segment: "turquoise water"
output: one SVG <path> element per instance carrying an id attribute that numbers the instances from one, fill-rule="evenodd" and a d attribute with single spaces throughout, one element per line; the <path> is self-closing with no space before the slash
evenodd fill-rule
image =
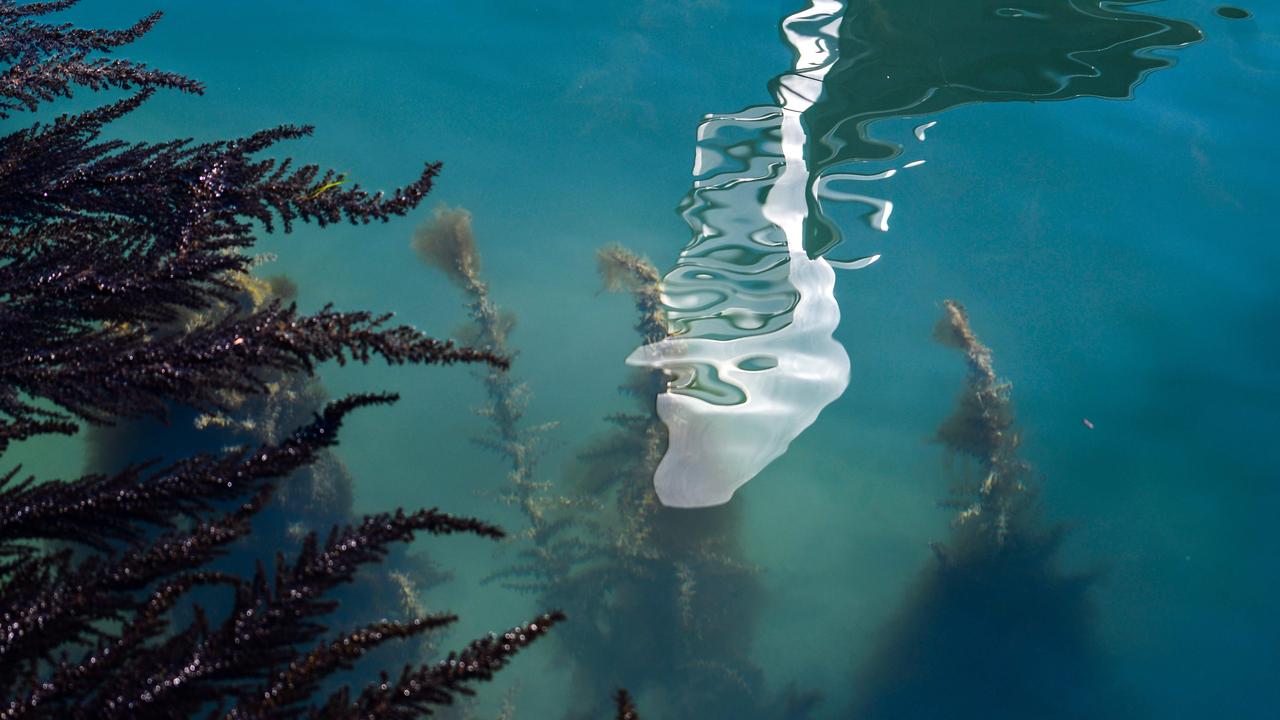
<path id="1" fill-rule="evenodd" d="M 905 149 L 893 162 L 928 161 L 875 185 L 874 193 L 895 203 L 887 233 L 869 228 L 859 208 L 831 209 L 844 240 L 831 257 L 883 256 L 867 269 L 837 273 L 834 292 L 842 316 L 834 335 L 851 361 L 848 388 L 730 501 L 742 515 L 742 556 L 761 568 L 749 653 L 764 674 L 752 691 L 769 695 L 792 681 L 826 695 L 813 717 L 846 717 L 878 637 L 949 527 L 947 462 L 931 438 L 963 383 L 964 363 L 929 338 L 943 298 L 963 301 L 1013 395 L 1044 514 L 1069 526 L 1062 559 L 1069 568 L 1098 572 L 1092 618 L 1108 671 L 1150 718 L 1268 717 L 1280 703 L 1280 625 L 1276 613 L 1280 453 L 1275 448 L 1280 358 L 1276 192 L 1270 175 L 1280 156 L 1271 132 L 1280 90 L 1280 7 L 1250 4 L 1251 20 L 1221 19 L 1211 3 L 1165 1 L 1137 9 L 1199 27 L 1202 42 L 1144 53 L 1176 62 L 1145 77 L 1129 99 L 981 102 L 951 108 L 883 112 L 870 133 Z M 198 3 L 173 1 L 161 25 L 126 54 L 206 82 L 205 97 L 160 96 L 117 128 L 122 137 L 229 137 L 287 121 L 314 123 L 316 136 L 286 148 L 295 157 L 335 167 L 369 187 L 393 187 L 414 177 L 425 160 L 444 160 L 445 171 L 429 202 L 470 209 L 493 301 L 517 314 L 515 372 L 531 391 L 528 422 L 557 421 L 538 473 L 556 483 L 610 414 L 630 407 L 615 390 L 638 343 L 628 299 L 600 293 L 594 253 L 602 244 L 623 243 L 670 271 L 691 233 L 675 207 L 690 190 L 697 127 L 706 115 L 776 104 L 768 83 L 795 62 L 778 29 L 801 3 L 642 2 L 587 7 L 579 3 Z M 466 369 L 324 368 L 330 393 L 389 388 L 404 396 L 396 407 L 365 412 L 352 421 L 339 452 L 354 476 L 357 509 L 433 505 L 521 528 L 523 517 L 482 493 L 503 488 L 505 464 L 469 441 L 490 428 L 467 409 L 484 403 L 484 388 Z M 430 206 L 412 217 L 373 227 L 301 228 L 291 236 L 265 236 L 260 249 L 279 255 L 269 269 L 297 280 L 301 306 L 385 309 L 429 332 L 448 336 L 466 317 L 457 288 L 415 260 L 408 243 Z M 537 599 L 480 582 L 515 555 L 471 539 L 422 542 L 455 577 L 423 598 L 428 607 L 460 611 L 454 642 L 522 620 L 541 608 Z M 570 702 L 574 657 L 542 646 L 521 659 L 497 684 L 516 688 L 517 717 L 559 717 Z M 69 18 L 86 25 L 120 26 L 154 8 L 155 2 L 86 0 Z M 905 23 L 900 34 L 944 33 L 985 4 L 939 3 L 937 28 Z M 645 717 L 687 717 L 656 687 L 636 688 Z M 853 3 L 846 17 L 894 11 L 891 3 Z M 78 467 L 45 447 L 43 461 L 70 476 Z M 503 690 L 491 688 L 481 708 L 495 708 Z M 911 130 L 932 120 L 924 142 Z"/>

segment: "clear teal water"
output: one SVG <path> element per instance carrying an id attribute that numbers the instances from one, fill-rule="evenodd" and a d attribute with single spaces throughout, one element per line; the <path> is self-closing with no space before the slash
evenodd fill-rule
<path id="1" fill-rule="evenodd" d="M 1072 568 L 1101 571 L 1094 622 L 1116 675 L 1154 718 L 1268 717 L 1280 703 L 1279 539 L 1273 526 L 1280 509 L 1280 379 L 1280 255 L 1273 171 L 1280 159 L 1272 129 L 1280 97 L 1280 6 L 1258 0 L 1248 21 L 1220 19 L 1209 2 L 1179 0 L 1143 5 L 1142 11 L 1197 24 L 1205 40 L 1181 49 L 1155 51 L 1177 65 L 1148 75 L 1130 100 L 978 103 L 920 117 L 883 119 L 871 132 L 902 142 L 921 121 L 939 122 L 901 158 L 929 161 L 877 188 L 896 204 L 889 232 L 873 234 L 854 213 L 838 215 L 850 254 L 883 253 L 876 266 L 836 277 L 842 320 L 835 336 L 852 359 L 850 388 L 775 462 L 740 491 L 747 557 L 760 565 L 767 596 L 751 650 L 772 689 L 796 680 L 827 695 L 818 717 L 846 717 L 853 672 L 948 528 L 944 457 L 927 439 L 950 409 L 964 369 L 954 354 L 928 340 L 943 298 L 959 299 L 1013 387 L 1027 457 L 1036 467 L 1046 515 L 1069 525 L 1065 559 Z M 696 127 L 704 116 L 772 102 L 766 83 L 792 64 L 778 25 L 799 3 L 647 0 L 641 3 L 172 2 L 161 25 L 127 54 L 205 81 L 205 97 L 160 96 L 118 129 L 124 137 L 229 137 L 284 122 L 314 123 L 317 135 L 286 150 L 296 157 L 336 167 L 370 187 L 393 187 L 414 177 L 425 160 L 445 161 L 442 178 L 430 201 L 470 209 L 495 301 L 518 314 L 516 373 L 531 387 L 530 420 L 560 422 L 540 472 L 549 481 L 624 402 L 615 391 L 636 342 L 628 300 L 598 293 L 594 249 L 619 241 L 669 269 L 690 234 L 674 207 L 689 189 Z M 434 505 L 520 527 L 520 516 L 480 494 L 504 484 L 504 465 L 469 442 L 488 427 L 466 410 L 483 402 L 483 389 L 465 369 L 370 368 L 325 368 L 322 379 L 333 393 L 386 388 L 404 395 L 398 406 L 363 413 L 351 423 L 340 452 L 355 477 L 358 509 Z M 394 310 L 400 320 L 445 336 L 464 318 L 456 288 L 417 262 L 407 244 L 426 207 L 413 217 L 373 227 L 305 228 L 261 243 L 300 287 L 300 305 Z M 424 543 L 456 577 L 424 600 L 462 613 L 454 640 L 504 627 L 537 611 L 534 599 L 479 584 L 506 556 L 475 540 Z M 533 650 L 498 683 L 519 686 L 517 717 L 557 717 L 570 676 L 563 657 Z M 79 23 L 119 26 L 157 5 L 151 0 L 87 0 L 72 16 Z"/>

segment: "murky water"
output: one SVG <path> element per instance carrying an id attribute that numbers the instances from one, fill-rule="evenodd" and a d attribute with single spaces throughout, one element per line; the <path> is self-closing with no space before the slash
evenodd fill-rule
<path id="1" fill-rule="evenodd" d="M 646 717 L 922 717 L 954 696 L 954 717 L 977 716 L 968 679 L 985 678 L 983 717 L 1024 717 L 1040 701 L 1063 713 L 1165 718 L 1268 717 L 1280 701 L 1277 540 L 1280 341 L 1274 123 L 1280 90 L 1280 6 L 1254 4 L 1247 19 L 1224 18 L 1211 3 L 872 0 L 748 3 L 678 0 L 631 3 L 168 2 L 164 22 L 128 54 L 205 81 L 206 97 L 158 97 L 116 130 L 124 137 L 227 137 L 290 121 L 316 124 L 316 136 L 287 150 L 376 187 L 394 187 L 437 158 L 446 168 L 430 202 L 469 210 L 489 300 L 516 319 L 505 339 L 529 402 L 513 438 L 549 421 L 532 474 L 544 495 L 594 499 L 555 512 L 578 524 L 558 538 L 584 538 L 601 552 L 542 575 L 528 594 L 483 579 L 521 561 L 522 539 L 501 548 L 461 538 L 419 544 L 453 578 L 424 592 L 423 604 L 461 612 L 454 639 L 512 624 L 553 601 L 567 605 L 576 628 L 521 658 L 479 706 L 492 717 L 507 686 L 519 718 L 590 716 L 612 684 L 631 686 Z M 973 570 L 1022 583 L 970 595 L 1008 600 L 994 626 L 946 583 L 931 583 L 934 542 L 955 545 L 954 510 L 938 506 L 973 466 L 932 440 L 966 386 L 964 357 L 930 338 L 945 298 L 960 300 L 1012 397 L 1039 528 L 1067 527 L 1051 564 L 1055 581 L 1088 573 L 1085 586 L 1040 583 L 1036 573 Z M 327 392 L 394 389 L 404 400 L 354 418 L 339 452 L 353 478 L 356 509 L 433 505 L 492 519 L 517 532 L 531 524 L 521 505 L 500 504 L 513 462 L 470 441 L 497 433 L 492 419 L 472 414 L 493 392 L 470 370 L 324 368 Z M 301 305 L 395 310 L 399 319 L 443 336 L 468 332 L 467 296 L 410 250 L 414 229 L 433 215 L 426 206 L 415 217 L 378 226 L 313 229 L 264 238 L 262 249 L 279 257 L 263 269 L 295 280 Z M 671 339 L 643 350 L 631 298 L 601 292 L 595 250 L 618 242 L 657 265 Z M 156 2 L 84 0 L 75 21 L 117 27 L 152 9 Z M 876 710 L 871 700 L 908 678 L 939 690 L 914 710 Z M 621 395 L 628 359 L 672 371 L 675 382 Z M 81 464 L 47 442 L 27 451 L 67 476 Z M 672 511 L 642 497 L 655 470 L 669 505 L 718 507 Z M 930 661 L 893 651 L 896 641 L 939 645 Z M 1081 641 L 1068 652 L 1043 618 L 1060 618 Z M 824 697 L 804 716 L 804 692 Z M 992 656 L 1026 661 L 985 667 Z M 671 437 L 653 444 L 637 428 Z"/>

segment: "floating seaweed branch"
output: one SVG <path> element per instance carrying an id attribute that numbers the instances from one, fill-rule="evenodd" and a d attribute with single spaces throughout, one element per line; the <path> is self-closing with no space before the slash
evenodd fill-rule
<path id="1" fill-rule="evenodd" d="M 968 370 L 966 388 L 960 393 L 955 410 L 941 425 L 936 436 L 950 451 L 968 456 L 978 463 L 980 478 L 975 486 L 961 487 L 961 491 L 972 498 L 956 518 L 957 523 L 992 537 L 997 545 L 1003 544 L 1010 530 L 1010 523 L 1029 499 L 1022 479 L 1029 473 L 1029 466 L 1018 457 L 1019 437 L 1013 426 L 1014 415 L 1010 398 L 1011 384 L 999 380 L 993 368 L 991 350 L 980 342 L 970 327 L 968 316 L 963 306 L 951 299 L 943 302 L 944 314 L 935 325 L 934 338 L 941 344 L 964 351 Z"/>
<path id="2" fill-rule="evenodd" d="M 350 357 L 363 361 L 378 353 L 391 362 L 446 362 L 482 360 L 503 366 L 505 359 L 435 340 L 407 326 L 384 328 L 389 315 L 324 311 L 307 317 L 290 306 L 270 306 L 252 314 L 234 313 L 194 333 L 155 333 L 147 328 L 228 301 L 238 288 L 235 277 L 248 269 L 252 258 L 234 251 L 254 243 L 247 218 L 270 225 L 274 214 L 284 220 L 286 231 L 294 219 L 324 223 L 343 216 L 365 221 L 406 213 L 430 187 L 437 165 L 389 202 L 354 188 L 300 204 L 291 199 L 319 172 L 313 165 L 286 176 L 287 161 L 269 175 L 274 161 L 252 162 L 247 156 L 297 132 L 286 129 L 266 132 L 239 142 L 209 144 L 186 150 L 184 143 L 129 146 L 96 140 L 104 124 L 135 109 L 146 93 L 99 110 L 60 120 L 49 128 L 18 131 L 0 139 L 0 295 L 6 299 L 0 317 L 0 446 L 37 434 L 74 432 L 70 416 L 32 403 L 31 398 L 48 400 L 90 423 L 159 411 L 145 396 L 156 393 L 208 408 L 212 395 L 226 390 L 247 391 L 257 384 L 254 368 L 310 370 L 312 362 Z"/>
<path id="3" fill-rule="evenodd" d="M 317 452 L 331 444 L 345 414 L 355 407 L 393 402 L 396 395 L 352 396 L 327 407 L 316 421 L 272 449 L 268 445 L 256 452 L 243 451 L 216 459 L 206 455 L 186 459 L 166 469 L 150 472 L 145 467 L 133 466 L 113 476 L 91 475 L 69 482 L 35 482 L 34 477 L 0 488 L 0 553 L 19 553 L 19 540 L 59 540 L 79 543 L 107 551 L 117 542 L 138 542 L 145 537 L 145 526 L 173 528 L 178 519 L 212 511 L 218 502 L 238 499 L 255 490 L 264 474 L 274 477 L 286 474 L 313 461 Z M 16 469 L 4 479 L 9 482 L 15 477 Z"/>
<path id="4" fill-rule="evenodd" d="M 329 396 L 317 379 L 304 371 L 287 372 L 272 369 L 263 375 L 266 392 L 257 395 L 226 391 L 217 396 L 223 410 L 197 415 L 192 422 L 159 423 L 147 418 L 90 429 L 90 471 L 110 470 L 153 457 L 160 446 L 171 456 L 216 449 L 245 442 L 263 444 L 279 442 L 283 435 L 325 404 Z M 306 466 L 293 472 L 279 482 L 270 504 L 254 517 L 253 544 L 239 544 L 217 563 L 218 570 L 240 574 L 252 573 L 262 546 L 297 552 L 309 532 L 359 521 L 352 511 L 353 480 L 338 455 L 327 450 Z M 429 615 L 420 600 L 421 593 L 450 577 L 424 551 L 409 552 L 399 544 L 383 562 L 365 566 L 351 585 L 334 591 L 340 606 L 325 618 L 332 626 L 355 627 L 379 618 Z M 233 303 L 183 318 L 176 326 L 189 333 L 238 308 L 251 312 L 270 306 L 278 297 L 279 278 L 260 279 L 246 275 L 237 279 L 242 286 Z M 380 647 L 367 662 L 390 667 L 437 658 L 437 633 L 416 633 L 410 641 Z M 185 422 L 191 411 L 178 407 L 172 414 Z"/>
<path id="5" fill-rule="evenodd" d="M 229 390 L 246 392 L 257 383 L 254 369 L 309 369 L 312 361 L 383 354 L 391 362 L 485 360 L 502 364 L 502 359 L 434 340 L 408 327 L 384 328 L 387 317 L 364 313 L 300 315 L 292 306 L 262 308 L 256 314 L 231 313 L 220 323 L 191 334 L 153 332 L 153 327 L 230 300 L 253 259 L 240 251 L 254 244 L 253 220 L 270 230 L 278 219 L 287 232 L 294 222 L 369 222 L 407 213 L 428 193 L 440 166 L 432 162 L 418 179 L 388 198 L 352 186 L 316 194 L 308 192 L 333 183 L 334 171 L 253 157 L 281 141 L 309 134 L 309 128 L 282 126 L 238 140 L 196 144 L 186 140 L 135 144 L 101 138 L 105 126 L 137 109 L 162 84 L 144 73 L 141 92 L 100 108 L 0 136 L 0 296 L 6 299 L 0 311 L 0 446 L 38 434 L 74 432 L 75 417 L 92 422 L 158 412 L 148 393 L 213 408 L 210 395 Z M 151 27 L 154 17 L 120 34 L 43 25 L 31 19 L 74 3 L 0 4 L 0 54 L 12 63 L 6 93 L 41 92 L 40 79 L 83 64 L 81 54 L 123 45 Z M 41 74 L 28 75 L 35 53 L 54 58 Z M 54 411 L 36 400 L 47 400 L 68 412 Z"/>
<path id="6" fill-rule="evenodd" d="M 251 314 L 228 314 L 213 325 L 161 337 L 138 325 L 135 329 L 95 328 L 57 338 L 47 338 L 41 346 L 6 345 L 0 352 L 0 382 L 6 387 L 0 394 L 0 449 L 7 440 L 27 435 L 34 417 L 68 420 L 70 415 L 44 410 L 21 399 L 19 393 L 42 398 L 89 422 L 104 423 L 115 417 L 164 416 L 164 399 L 175 399 L 202 409 L 223 409 L 219 397 L 226 392 L 259 393 L 266 391 L 262 370 L 310 371 L 318 361 L 355 359 L 365 363 L 376 353 L 391 363 L 440 364 L 481 361 L 505 362 L 489 353 L 458 347 L 426 336 L 407 326 L 382 328 L 389 316 L 374 316 L 369 312 L 337 313 L 326 307 L 314 316 L 300 316 L 294 307 L 275 304 Z M 0 339 L 13 340 L 16 329 L 11 326 L 0 326 Z"/>
<path id="7" fill-rule="evenodd" d="M 406 668 L 394 683 L 384 675 L 380 684 L 368 686 L 351 704 L 351 714 L 335 716 L 356 719 L 370 717 L 407 720 L 431 713 L 431 707 L 451 704 L 455 695 L 469 695 L 473 693 L 469 685 L 478 681 L 488 681 L 518 652 L 547 633 L 552 627 L 566 619 L 562 613 L 554 611 L 499 635 L 494 635 L 474 641 L 466 648 L 433 665 L 415 670 Z"/>

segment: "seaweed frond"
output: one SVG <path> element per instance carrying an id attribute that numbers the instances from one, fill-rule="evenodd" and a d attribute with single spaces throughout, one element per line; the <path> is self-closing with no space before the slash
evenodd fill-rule
<path id="1" fill-rule="evenodd" d="M 597 264 L 606 292 L 630 292 L 636 304 L 639 317 L 636 329 L 645 343 L 657 342 L 669 336 L 665 313 L 661 298 L 661 276 L 657 268 L 647 259 L 619 244 L 613 244 L 597 250 Z"/>
<path id="2" fill-rule="evenodd" d="M 195 82 L 132 62 L 90 57 L 129 44 L 152 28 L 159 13 L 115 33 L 42 23 L 38 17 L 74 6 L 77 0 L 26 3 L 0 0 L 0 118 L 71 93 L 74 87 L 140 89 L 123 100 L 0 135 L 0 455 L 16 440 L 150 415 L 203 412 L 184 432 L 203 427 L 249 434 L 255 440 L 221 452 L 178 453 L 179 460 L 138 464 L 65 482 L 40 482 L 12 469 L 0 483 L 0 718 L 293 718 L 416 717 L 471 691 L 551 623 L 525 627 L 516 641 L 482 639 L 453 657 L 454 665 L 407 667 L 395 698 L 379 700 L 387 685 L 374 685 L 353 703 L 347 690 L 319 697 L 335 672 L 392 640 L 418 636 L 453 621 L 444 612 L 372 623 L 319 642 L 338 602 L 334 592 L 420 533 L 501 537 L 501 530 L 481 521 L 428 510 L 383 513 L 336 523 L 325 542 L 311 528 L 288 526 L 297 552 L 277 552 L 274 571 L 234 572 L 221 567 L 234 546 L 241 548 L 287 474 L 336 460 L 327 453 L 350 410 L 393 401 L 393 395 L 362 394 L 331 402 L 291 433 L 283 429 L 318 397 L 306 384 L 317 363 L 382 358 L 392 364 L 482 363 L 501 370 L 509 361 L 488 350 L 456 347 L 406 326 L 388 326 L 390 315 L 361 311 L 306 314 L 280 301 L 294 289 L 250 280 L 256 226 L 385 221 L 413 210 L 430 189 L 441 165 L 429 162 L 417 179 L 390 195 L 366 192 L 329 169 L 258 157 L 281 141 L 306 136 L 310 127 L 285 125 L 226 142 L 125 142 L 104 137 L 109 124 L 133 112 L 160 87 L 199 92 Z M 149 449 L 172 450 L 148 436 Z"/>
<path id="3" fill-rule="evenodd" d="M 358 567 L 381 561 L 391 544 L 407 542 L 417 532 L 440 534 L 460 532 L 498 538 L 502 530 L 478 520 L 454 517 L 432 510 L 378 514 L 333 533 L 323 545 L 310 533 L 292 564 L 278 554 L 273 581 L 262 567 L 251 581 L 207 569 L 208 563 L 249 532 L 249 520 L 262 509 L 278 478 L 312 461 L 320 450 L 334 443 L 344 416 L 357 407 L 391 401 L 389 396 L 355 396 L 337 401 L 279 445 L 192 458 L 135 484 L 126 483 L 135 473 L 108 480 L 93 477 L 72 484 L 23 484 L 0 497 L 0 555 L 6 562 L 0 596 L 7 636 L 0 643 L 0 686 L 12 700 L 0 709 L 0 717 L 65 717 L 75 708 L 75 717 L 137 717 L 162 706 L 166 717 L 189 717 L 212 701 L 237 702 L 229 717 L 275 717 L 282 710 L 312 698 L 322 680 L 374 646 L 449 623 L 453 616 L 441 615 L 369 626 L 299 657 L 294 648 L 325 631 L 318 620 L 336 605 L 324 596 L 352 579 Z M 198 587 L 221 586 L 233 590 L 235 605 L 217 625 L 197 606 L 195 624 L 172 631 L 169 610 Z M 445 679 L 423 674 L 436 704 L 456 692 L 468 692 L 462 681 L 489 679 L 481 673 Z M 25 542 L 32 538 L 54 538 L 103 551 L 77 562 L 66 550 L 40 551 Z M 209 506 L 214 499 L 242 499 L 240 505 L 222 513 Z M 142 539 L 146 526 L 169 528 L 157 538 Z M 75 661 L 67 656 L 78 646 L 89 648 Z M 275 677 L 254 691 L 254 682 L 261 677 Z M 122 553 L 111 550 L 122 541 L 130 544 Z M 189 516 L 195 524 L 179 525 L 182 516 Z"/>
<path id="4" fill-rule="evenodd" d="M 523 421 L 529 393 L 527 386 L 513 377 L 508 367 L 488 369 L 482 376 L 488 402 L 475 413 L 490 420 L 495 433 L 476 441 L 501 455 L 509 464 L 507 488 L 497 496 L 504 503 L 518 507 L 531 526 L 522 536 L 533 541 L 542 554 L 542 561 L 509 574 L 499 572 L 493 579 L 510 576 L 525 577 L 536 567 L 540 576 L 531 584 L 550 583 L 553 575 L 565 573 L 574 560 L 565 556 L 550 563 L 553 537 L 564 529 L 564 521 L 552 517 L 556 509 L 575 505 L 575 500 L 550 493 L 548 484 L 537 479 L 537 467 L 543 437 L 557 426 L 555 422 L 532 427 Z M 468 327 L 463 333 L 479 348 L 504 358 L 516 355 L 509 345 L 509 333 L 514 325 L 514 316 L 502 310 L 492 299 L 489 288 L 480 275 L 481 260 L 471 224 L 471 213 L 465 209 L 441 207 L 436 210 L 432 219 L 418 228 L 411 246 L 426 264 L 443 272 L 449 280 L 463 290 L 469 313 Z"/>
<path id="5" fill-rule="evenodd" d="M 109 53 L 115 49 L 132 43 L 150 31 L 163 15 L 155 11 L 124 30 L 79 29 L 66 24 L 50 24 L 41 22 L 35 18 L 75 6 L 80 0 L 60 0 L 19 5 L 13 0 L 4 0 L 0 5 L 0 64 L 9 66 L 0 74 L 0 120 L 17 111 L 37 109 L 40 103 L 60 97 L 71 97 L 73 86 L 83 86 L 95 91 L 109 88 L 168 88 L 199 94 L 203 92 L 203 85 L 180 74 L 156 70 L 134 61 L 89 57 L 93 53 Z"/>
<path id="6" fill-rule="evenodd" d="M 1090 593 L 1093 575 L 1062 570 L 1060 560 L 1061 528 L 1044 524 L 1025 480 L 1032 470 L 1019 456 L 1009 384 L 998 380 L 990 351 L 971 329 L 968 315 L 958 302 L 947 300 L 933 337 L 964 353 L 968 372 L 955 411 L 942 425 L 938 437 L 950 452 L 967 457 L 972 475 L 949 504 L 958 509 L 948 541 L 930 543 L 935 558 L 924 569 L 858 671 L 854 704 L 846 716 L 864 718 L 909 718 L 965 717 L 1062 719 L 1085 717 L 1129 718 L 1142 715 L 1118 681 L 1111 677 L 1097 642 Z M 1069 688 L 1070 692 L 1045 692 L 1053 688 Z"/>
<path id="7" fill-rule="evenodd" d="M 452 704 L 455 695 L 473 695 L 472 683 L 492 680 L 494 674 L 508 664 L 513 656 L 543 636 L 554 626 L 565 620 L 563 613 L 550 612 L 500 635 L 494 634 L 472 642 L 468 647 L 434 664 L 416 669 L 406 667 L 393 683 L 385 674 L 380 683 L 369 686 L 349 704 L 349 711 L 341 714 L 334 713 L 326 716 L 357 718 L 373 717 L 391 720 L 412 720 L 432 713 L 432 707 Z M 340 693 L 326 708 L 344 706 L 345 696 Z"/>
<path id="8" fill-rule="evenodd" d="M 964 352 L 968 369 L 965 388 L 958 396 L 955 411 L 938 427 L 937 438 L 951 451 L 976 460 L 979 472 L 977 481 L 960 488 L 961 497 L 952 500 L 949 504 L 962 508 L 955 518 L 958 524 L 973 524 L 983 533 L 989 533 L 997 546 L 1004 543 L 1010 532 L 1011 524 L 1028 501 L 1023 478 L 1030 472 L 1027 464 L 1018 457 L 1019 438 L 1014 429 L 1014 414 L 1010 397 L 1011 384 L 999 380 L 993 366 L 991 350 L 980 341 L 970 326 L 967 312 L 957 301 L 947 300 L 943 303 L 944 313 L 935 326 L 933 336 L 940 343 Z"/>
<path id="9" fill-rule="evenodd" d="M 443 205 L 435 209 L 433 219 L 419 227 L 415 234 L 412 245 L 422 261 L 444 273 L 450 280 L 460 287 L 469 291 L 480 284 L 480 259 L 471 225 L 472 215 L 468 210 L 461 208 L 450 208 Z"/>

